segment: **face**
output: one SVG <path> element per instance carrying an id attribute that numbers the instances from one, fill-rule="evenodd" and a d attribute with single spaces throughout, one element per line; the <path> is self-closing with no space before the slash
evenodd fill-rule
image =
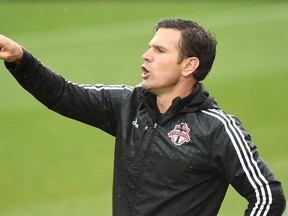
<path id="1" fill-rule="evenodd" d="M 174 29 L 160 28 L 156 33 L 152 39 L 149 44 L 149 49 L 143 54 L 143 58 L 145 61 L 142 67 L 142 76 L 143 80 L 142 84 L 143 88 L 147 89 L 157 95 L 164 93 L 168 93 L 174 90 L 179 83 L 181 79 L 181 71 L 184 65 L 178 62 L 179 58 L 179 54 L 178 43 L 181 37 L 181 31 Z"/>

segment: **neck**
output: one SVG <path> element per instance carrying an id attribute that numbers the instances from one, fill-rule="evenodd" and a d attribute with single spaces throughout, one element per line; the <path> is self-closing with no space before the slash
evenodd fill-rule
<path id="1" fill-rule="evenodd" d="M 156 100 L 157 106 L 160 112 L 160 113 L 164 114 L 169 108 L 172 104 L 172 101 L 177 97 L 184 98 L 188 96 L 192 92 L 195 87 L 197 83 L 197 82 L 193 84 L 195 85 L 186 86 L 185 88 L 182 88 L 181 87 L 182 91 L 177 91 L 175 90 L 171 92 L 167 92 L 162 94 L 157 94 L 156 96 Z"/>

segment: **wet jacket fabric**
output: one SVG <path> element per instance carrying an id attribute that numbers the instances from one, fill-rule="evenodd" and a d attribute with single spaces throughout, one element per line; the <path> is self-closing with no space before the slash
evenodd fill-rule
<path id="1" fill-rule="evenodd" d="M 187 98 L 175 98 L 171 106 L 165 114 L 160 114 L 157 108 L 154 95 L 144 90 L 140 85 L 133 87 L 122 85 L 80 85 L 67 81 L 47 68 L 31 55 L 28 51 L 24 50 L 24 54 L 21 65 L 17 67 L 10 63 L 5 63 L 12 74 L 22 86 L 47 107 L 65 116 L 99 128 L 115 137 L 115 149 L 113 191 L 113 216 L 212 216 L 217 215 L 229 184 L 233 186 L 239 194 L 247 199 L 248 206 L 244 214 L 248 216 L 258 215 L 277 216 L 281 215 L 285 207 L 285 200 L 280 181 L 276 180 L 271 172 L 259 155 L 257 149 L 248 133 L 237 118 L 224 112 L 204 88 L 200 82 Z"/>

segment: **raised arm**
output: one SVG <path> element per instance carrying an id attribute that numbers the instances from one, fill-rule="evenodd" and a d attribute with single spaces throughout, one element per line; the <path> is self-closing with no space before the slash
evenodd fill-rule
<path id="1" fill-rule="evenodd" d="M 94 85 L 82 85 L 71 82 L 65 79 L 61 76 L 57 74 L 43 64 L 29 52 L 18 44 L 5 36 L 0 35 L 0 59 L 5 60 L 5 66 L 21 86 L 35 97 L 40 102 L 50 109 L 60 114 L 65 116 L 99 128 L 112 135 L 115 135 L 117 122 L 116 121 L 116 115 L 118 119 L 122 109 L 124 104 L 123 99 L 128 99 L 132 92 L 132 88 L 121 85 L 114 86 Z"/>

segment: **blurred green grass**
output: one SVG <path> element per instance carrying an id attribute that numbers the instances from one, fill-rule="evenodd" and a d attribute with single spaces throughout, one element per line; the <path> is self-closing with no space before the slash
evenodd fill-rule
<path id="1" fill-rule="evenodd" d="M 8 36 L 20 43 L 30 51 L 46 65 L 69 80 L 80 83 L 130 84 L 135 85 L 141 81 L 141 73 L 140 66 L 143 61 L 141 57 L 147 48 L 149 41 L 153 35 L 153 26 L 160 18 L 177 17 L 192 19 L 198 22 L 215 33 L 218 40 L 218 51 L 216 61 L 211 73 L 204 82 L 209 91 L 218 101 L 223 109 L 239 117 L 252 136 L 259 149 L 260 153 L 283 185 L 286 195 L 288 191 L 287 156 L 288 124 L 287 109 L 288 95 L 287 76 L 288 36 L 288 3 L 279 1 L 166 1 L 7 1 L 1 0 L 0 5 L 0 33 Z M 113 138 L 96 129 L 65 118 L 47 110 L 18 85 L 0 63 L 0 192 L 0 215 L 10 216 L 27 215 L 31 216 L 40 215 L 44 216 L 111 215 L 111 199 L 113 164 Z M 233 216 L 242 215 L 248 203 L 230 188 L 220 212 L 219 216 Z"/>

